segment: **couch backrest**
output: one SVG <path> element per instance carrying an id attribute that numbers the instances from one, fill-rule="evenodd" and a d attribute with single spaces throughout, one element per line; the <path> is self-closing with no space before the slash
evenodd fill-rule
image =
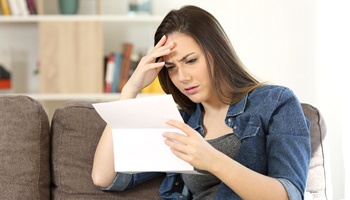
<path id="1" fill-rule="evenodd" d="M 146 184 L 142 184 L 131 190 L 120 192 L 105 192 L 98 190 L 92 181 L 91 176 L 93 158 L 97 144 L 105 127 L 106 123 L 101 118 L 89 102 L 72 102 L 62 106 L 55 111 L 52 121 L 52 185 L 52 196 L 56 199 L 115 199 L 122 200 L 159 199 L 158 191 L 162 178 L 151 181 Z"/>

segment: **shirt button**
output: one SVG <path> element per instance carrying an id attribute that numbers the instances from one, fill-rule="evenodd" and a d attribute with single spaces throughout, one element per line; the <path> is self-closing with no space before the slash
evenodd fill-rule
<path id="1" fill-rule="evenodd" d="M 179 182 L 175 182 L 175 184 L 177 187 L 180 183 Z"/>
<path id="2" fill-rule="evenodd" d="M 234 126 L 233 129 L 237 129 L 237 126 Z"/>

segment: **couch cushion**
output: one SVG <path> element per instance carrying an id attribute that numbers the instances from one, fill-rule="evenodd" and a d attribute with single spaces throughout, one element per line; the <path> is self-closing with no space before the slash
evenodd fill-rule
<path id="1" fill-rule="evenodd" d="M 38 102 L 28 97 L 22 96 L 2 96 L 0 99 L 0 183 L 0 199 L 50 199 L 50 186 L 49 141 L 50 134 L 48 118 L 46 113 Z"/>
<path id="2" fill-rule="evenodd" d="M 55 199 L 126 199 L 130 200 L 149 199 L 155 199 L 159 198 L 157 192 L 162 178 L 151 181 L 146 184 L 142 184 L 134 189 L 122 192 L 105 192 L 98 190 L 96 186 L 92 183 L 91 175 L 93 159 L 96 147 L 102 133 L 106 124 L 91 105 L 91 103 L 85 102 L 70 102 L 65 104 L 55 111 L 52 121 L 52 179 L 53 183 L 52 194 Z"/>
<path id="3" fill-rule="evenodd" d="M 314 197 L 314 199 L 327 199 L 326 186 L 326 179 L 331 177 L 327 176 L 326 177 L 325 154 L 327 148 L 325 148 L 326 128 L 325 122 L 324 122 L 323 118 L 318 109 L 308 104 L 303 103 L 302 107 L 305 114 L 306 118 L 308 118 L 310 122 L 310 133 L 312 153 L 311 157 L 310 164 L 307 181 L 307 191 L 311 193 Z"/>

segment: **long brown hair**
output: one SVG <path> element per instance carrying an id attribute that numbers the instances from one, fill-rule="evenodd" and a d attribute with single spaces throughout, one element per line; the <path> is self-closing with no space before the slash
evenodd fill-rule
<path id="1" fill-rule="evenodd" d="M 215 17 L 208 12 L 196 6 L 185 6 L 177 10 L 173 10 L 168 13 L 163 20 L 156 31 L 154 39 L 156 45 L 163 35 L 168 35 L 176 32 L 188 35 L 196 40 L 204 53 L 205 56 L 211 83 L 213 87 L 213 94 L 222 102 L 228 104 L 232 104 L 236 103 L 244 96 L 252 90 L 260 85 L 259 81 L 247 72 L 234 50 L 231 43 L 222 27 Z M 161 86 L 167 94 L 172 94 L 176 103 L 183 109 L 193 109 L 195 105 L 190 99 L 180 92 L 172 82 L 169 77 L 167 70 L 163 68 L 158 75 Z"/>

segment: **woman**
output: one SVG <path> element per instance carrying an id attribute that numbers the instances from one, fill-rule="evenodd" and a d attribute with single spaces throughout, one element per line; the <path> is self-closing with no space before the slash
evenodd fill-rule
<path id="1" fill-rule="evenodd" d="M 309 123 L 304 116 L 299 102 L 291 90 L 282 86 L 265 85 L 260 83 L 246 71 L 233 49 L 228 38 L 219 23 L 211 14 L 200 8 L 193 6 L 186 6 L 180 9 L 169 12 L 155 32 L 155 47 L 149 54 L 143 57 L 135 71 L 121 92 L 121 99 L 135 98 L 138 93 L 158 76 L 163 89 L 167 93 L 172 94 L 175 100 L 182 109 L 182 113 L 185 123 L 169 119 L 165 123 L 182 130 L 186 135 L 170 132 L 164 133 L 165 142 L 176 156 L 189 163 L 204 175 L 176 174 L 168 172 L 159 190 L 162 199 L 177 199 L 185 197 L 195 199 L 303 199 L 310 157 Z M 94 183 L 102 189 L 119 191 L 130 188 L 158 176 L 160 173 L 142 173 L 132 175 L 114 172 L 111 129 L 107 124 L 96 151 L 92 175 Z"/>

